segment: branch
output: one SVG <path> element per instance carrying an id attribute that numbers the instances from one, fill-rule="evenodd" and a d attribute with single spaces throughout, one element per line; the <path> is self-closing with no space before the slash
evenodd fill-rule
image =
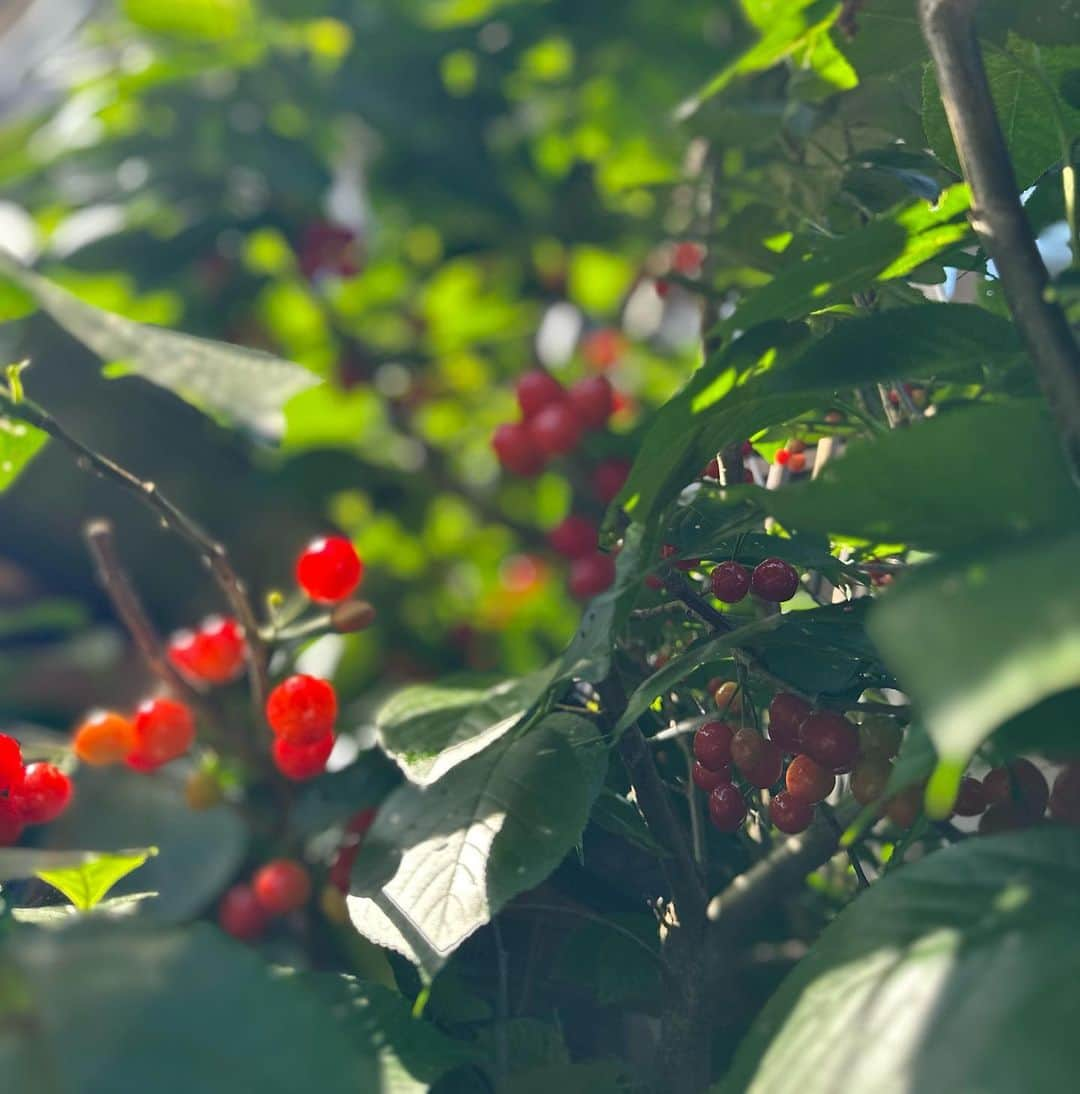
<path id="1" fill-rule="evenodd" d="M 30 400 L 13 398 L 7 391 L 0 389 L 0 404 L 6 414 L 45 432 L 75 455 L 76 465 L 120 486 L 139 497 L 158 514 L 165 525 L 188 542 L 202 558 L 245 632 L 247 652 L 249 685 L 257 723 L 262 724 L 268 685 L 268 650 L 259 633 L 259 624 L 242 582 L 231 566 L 224 546 L 212 538 L 158 490 L 153 482 L 142 480 L 110 459 L 90 448 L 67 432 L 48 412 Z"/>
<path id="2" fill-rule="evenodd" d="M 1020 202 L 1015 175 L 995 109 L 975 29 L 976 0 L 919 0 L 919 19 L 934 62 L 944 106 L 965 177 L 972 192 L 972 224 L 982 244 L 995 263 L 1009 307 L 1024 340 L 1042 388 L 1055 415 L 1074 471 L 1080 466 L 1080 353 L 1062 310 L 1045 295 L 1050 278 L 1037 249 Z"/>

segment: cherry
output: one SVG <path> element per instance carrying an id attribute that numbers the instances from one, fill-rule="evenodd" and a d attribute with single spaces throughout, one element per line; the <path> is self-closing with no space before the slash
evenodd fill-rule
<path id="1" fill-rule="evenodd" d="M 527 426 L 522 423 L 505 423 L 496 428 L 492 441 L 492 446 L 501 465 L 509 472 L 524 477 L 533 477 L 542 470 L 546 461 L 544 455 L 535 445 Z"/>
<path id="2" fill-rule="evenodd" d="M 779 449 L 774 456 L 774 462 L 780 466 L 786 466 L 790 461 L 792 454 L 785 449 Z"/>
<path id="3" fill-rule="evenodd" d="M 542 369 L 534 369 L 520 376 L 516 385 L 516 395 L 523 417 L 527 420 L 533 417 L 546 407 L 563 401 L 566 397 L 566 392 L 558 380 Z"/>
<path id="4" fill-rule="evenodd" d="M 615 561 L 612 555 L 597 551 L 589 555 L 571 561 L 568 583 L 571 594 L 578 600 L 587 600 L 609 588 L 615 579 Z"/>
<path id="5" fill-rule="evenodd" d="M 22 758 L 20 744 L 15 738 L 0 732 L 0 794 L 11 794 L 17 790 L 24 780 L 24 763 Z"/>
<path id="6" fill-rule="evenodd" d="M 353 277 L 359 272 L 358 249 L 355 233 L 349 227 L 320 220 L 312 223 L 306 227 L 299 248 L 299 265 L 306 278 L 312 280 L 325 273 L 346 277 Z"/>
<path id="7" fill-rule="evenodd" d="M 571 560 L 586 556 L 597 550 L 597 530 L 593 523 L 585 517 L 573 514 L 568 516 L 548 534 L 548 542 L 555 551 Z"/>
<path id="8" fill-rule="evenodd" d="M 20 837 L 24 827 L 24 823 L 21 817 L 18 804 L 14 798 L 0 797 L 0 848 L 14 845 Z"/>
<path id="9" fill-rule="evenodd" d="M 733 681 L 724 681 L 714 688 L 710 687 L 716 707 L 723 713 L 741 714 L 743 708 L 742 695 L 738 684 Z"/>
<path id="10" fill-rule="evenodd" d="M 535 447 L 546 456 L 556 456 L 569 453 L 579 444 L 582 431 L 582 424 L 573 406 L 568 402 L 551 403 L 539 411 L 528 423 L 529 434 Z"/>
<path id="11" fill-rule="evenodd" d="M 89 765 L 102 766 L 122 762 L 135 746 L 135 733 L 133 723 L 115 711 L 98 711 L 89 716 L 75 731 L 72 747 L 79 760 Z"/>
<path id="12" fill-rule="evenodd" d="M 785 447 L 787 451 L 793 454 L 801 454 L 805 452 L 807 446 L 805 442 L 798 438 L 790 438 L 786 443 Z"/>
<path id="13" fill-rule="evenodd" d="M 705 250 L 700 244 L 686 241 L 674 245 L 671 257 L 671 268 L 677 272 L 686 275 L 692 275 L 699 271 L 705 256 Z"/>
<path id="14" fill-rule="evenodd" d="M 694 785 L 704 792 L 709 792 L 722 785 L 732 781 L 731 764 L 722 764 L 714 768 L 709 768 L 699 761 L 694 762 L 691 775 Z"/>
<path id="15" fill-rule="evenodd" d="M 157 770 L 162 764 L 149 757 L 137 752 L 132 752 L 126 756 L 124 762 L 127 767 L 141 774 L 151 774 Z"/>
<path id="16" fill-rule="evenodd" d="M 730 752 L 730 758 L 742 772 L 755 766 L 763 755 L 764 739 L 755 730 L 748 727 L 743 727 L 737 731 L 731 739 Z"/>
<path id="17" fill-rule="evenodd" d="M 1072 763 L 1063 768 L 1056 776 L 1049 799 L 1050 814 L 1054 819 L 1070 824 L 1080 824 L 1080 764 Z"/>
<path id="18" fill-rule="evenodd" d="M 596 430 L 604 427 L 614 411 L 614 390 L 609 380 L 603 376 L 591 376 L 576 383 L 569 389 L 569 400 L 583 428 Z"/>
<path id="19" fill-rule="evenodd" d="M 183 703 L 167 698 L 156 698 L 142 703 L 136 714 L 134 726 L 134 745 L 130 752 L 146 763 L 159 766 L 174 760 L 188 751 L 195 738 L 195 723 L 191 710 Z"/>
<path id="20" fill-rule="evenodd" d="M 769 815 L 771 823 L 782 832 L 793 835 L 805 831 L 809 826 L 813 818 L 813 803 L 788 791 L 779 793 L 772 798 L 769 808 Z"/>
<path id="21" fill-rule="evenodd" d="M 1011 802 L 992 804 L 980 818 L 977 831 L 981 835 L 992 835 L 1008 831 L 1015 830 L 1030 826 L 1033 819 L 1031 815 Z"/>
<path id="22" fill-rule="evenodd" d="M 761 599 L 769 602 L 778 603 L 791 599 L 799 588 L 799 579 L 797 571 L 782 559 L 772 557 L 764 560 L 756 566 L 752 574 L 751 583 L 751 591 Z"/>
<path id="23" fill-rule="evenodd" d="M 702 478 L 718 480 L 721 478 L 721 466 L 720 461 L 717 457 L 713 457 L 705 466 L 701 474 Z"/>
<path id="24" fill-rule="evenodd" d="M 803 724 L 812 711 L 811 705 L 800 697 L 790 693 L 782 692 L 775 695 L 769 707 L 769 735 L 785 752 L 797 752 L 801 745 L 801 730 Z"/>
<path id="25" fill-rule="evenodd" d="M 328 876 L 329 882 L 342 893 L 348 893 L 350 885 L 352 868 L 360 848 L 360 843 L 350 843 L 342 846 L 337 853 L 331 865 Z"/>
<path id="26" fill-rule="evenodd" d="M 961 779 L 953 809 L 953 813 L 959 816 L 970 817 L 977 816 L 983 813 L 987 807 L 985 788 L 979 780 L 966 776 Z"/>
<path id="27" fill-rule="evenodd" d="M 586 335 L 581 344 L 581 351 L 586 363 L 595 368 L 606 369 L 616 364 L 625 350 L 625 340 L 619 332 L 610 328 L 602 328 Z"/>
<path id="28" fill-rule="evenodd" d="M 377 815 L 377 810 L 372 807 L 360 810 L 354 814 L 346 824 L 346 832 L 360 841 L 375 822 Z"/>
<path id="29" fill-rule="evenodd" d="M 595 494 L 602 503 L 607 504 L 614 500 L 621 490 L 630 473 L 630 463 L 624 459 L 612 458 L 601 462 L 595 467 L 592 477 L 592 486 Z"/>
<path id="30" fill-rule="evenodd" d="M 262 935 L 267 925 L 268 917 L 251 886 L 243 883 L 232 886 L 224 895 L 218 907 L 218 921 L 223 930 L 237 939 L 244 941 L 254 941 Z"/>
<path id="31" fill-rule="evenodd" d="M 886 815 L 890 821 L 898 827 L 905 829 L 911 828 L 921 814 L 924 789 L 922 785 L 916 784 L 901 791 L 889 800 L 886 806 Z"/>
<path id="32" fill-rule="evenodd" d="M 885 758 L 891 758 L 897 756 L 903 737 L 902 727 L 892 718 L 882 715 L 870 715 L 865 717 L 859 727 L 859 737 L 860 751 L 864 754 L 874 753 Z"/>
<path id="33" fill-rule="evenodd" d="M 772 787 L 779 781 L 783 772 L 783 754 L 779 747 L 773 741 L 758 738 L 761 742 L 761 751 L 754 763 L 747 766 L 739 765 L 740 772 L 749 784 L 761 789 Z"/>
<path id="34" fill-rule="evenodd" d="M 710 576 L 710 581 L 713 594 L 720 601 L 731 604 L 741 601 L 748 593 L 751 581 L 751 575 L 749 569 L 734 561 L 728 561 L 720 564 L 713 569 Z"/>
<path id="35" fill-rule="evenodd" d="M 800 452 L 793 452 L 788 463 L 788 468 L 791 473 L 800 473 L 804 471 L 806 467 L 806 457 L 804 453 Z"/>
<path id="36" fill-rule="evenodd" d="M 859 761 L 852 774 L 850 784 L 852 794 L 856 801 L 863 805 L 868 805 L 876 802 L 884 795 L 892 770 L 892 765 L 889 760 L 879 755 L 872 754 Z"/>
<path id="37" fill-rule="evenodd" d="M 301 863 L 288 859 L 276 859 L 262 866 L 253 877 L 252 886 L 256 899 L 266 913 L 272 916 L 284 915 L 305 905 L 310 898 L 312 886 L 308 871 Z"/>
<path id="38" fill-rule="evenodd" d="M 650 589 L 656 591 L 661 591 L 664 587 L 664 580 L 657 575 L 653 574 L 645 575 L 644 584 Z"/>
<path id="39" fill-rule="evenodd" d="M 242 628 L 234 618 L 217 615 L 212 615 L 203 620 L 197 630 L 183 630 L 174 634 L 169 641 L 168 656 L 180 672 L 191 681 L 218 684 L 228 683 L 242 673 L 246 650 L 246 644 Z"/>
<path id="40" fill-rule="evenodd" d="M 712 824 L 722 832 L 733 833 L 741 826 L 746 816 L 746 805 L 741 793 L 734 784 L 729 782 L 717 787 L 710 792 L 708 802 L 709 817 Z"/>
<path id="41" fill-rule="evenodd" d="M 71 779 L 57 767 L 48 763 L 34 763 L 27 767 L 24 780 L 15 797 L 15 802 L 21 821 L 25 824 L 43 824 L 52 821 L 66 810 L 72 800 L 74 789 Z"/>
<path id="42" fill-rule="evenodd" d="M 987 804 L 1011 804 L 1020 812 L 1034 820 L 1042 816 L 1045 811 L 1049 797 L 1049 787 L 1041 771 L 1028 760 L 1022 758 L 1011 761 L 1008 765 L 992 769 L 984 778 L 982 782 Z"/>
<path id="43" fill-rule="evenodd" d="M 732 743 L 735 733 L 732 727 L 725 722 L 713 721 L 704 724 L 696 731 L 693 741 L 693 752 L 697 761 L 710 771 L 721 771 L 732 762 Z"/>
<path id="44" fill-rule="evenodd" d="M 851 770 L 858 755 L 858 736 L 854 726 L 846 719 L 833 711 L 815 711 L 808 716 L 802 725 L 801 738 L 803 751 L 822 766 L 836 773 L 842 773 Z"/>
<path id="45" fill-rule="evenodd" d="M 337 714 L 337 701 L 335 691 L 329 682 L 309 675 L 297 674 L 289 677 L 272 690 L 266 702 L 266 718 L 273 732 L 292 744 L 304 745 L 319 741 L 332 730 Z"/>
<path id="46" fill-rule="evenodd" d="M 328 728 L 322 735 L 309 740 L 305 743 L 298 743 L 285 736 L 279 736 L 274 740 L 272 748 L 272 757 L 276 767 L 284 776 L 295 781 L 303 781 L 317 776 L 325 770 L 326 762 L 333 748 L 334 742 L 334 733 Z"/>
<path id="47" fill-rule="evenodd" d="M 785 782 L 788 794 L 812 804 L 823 800 L 835 789 L 836 777 L 832 772 L 824 768 L 807 755 L 797 755 L 788 767 L 785 778 Z"/>
<path id="48" fill-rule="evenodd" d="M 330 536 L 315 539 L 309 543 L 299 556 L 295 565 L 295 574 L 298 585 L 312 601 L 322 604 L 333 604 L 345 599 L 354 592 L 362 581 L 364 566 L 352 543 L 344 536 Z"/>

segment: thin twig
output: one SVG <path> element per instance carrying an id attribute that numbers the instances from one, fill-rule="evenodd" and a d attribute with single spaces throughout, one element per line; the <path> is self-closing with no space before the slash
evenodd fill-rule
<path id="1" fill-rule="evenodd" d="M 854 847 L 847 847 L 847 853 L 850 863 L 857 878 L 860 888 L 869 888 L 870 884 Z M 833 831 L 838 843 L 843 835 L 843 831 L 829 807 L 822 802 L 819 806 L 819 811 Z"/>
<path id="2" fill-rule="evenodd" d="M 0 388 L 0 402 L 5 414 L 45 432 L 74 454 L 76 465 L 120 486 L 139 497 L 158 514 L 165 525 L 192 545 L 210 571 L 245 633 L 249 683 L 256 721 L 262 724 L 268 685 L 268 650 L 260 635 L 259 625 L 243 583 L 233 569 L 223 545 L 211 537 L 192 519 L 161 493 L 153 482 L 142 480 L 107 457 L 90 448 L 69 433 L 44 409 L 28 399 L 14 399 L 8 391 Z"/>

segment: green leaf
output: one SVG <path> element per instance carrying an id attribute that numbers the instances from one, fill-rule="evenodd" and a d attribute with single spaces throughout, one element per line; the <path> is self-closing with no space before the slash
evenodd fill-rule
<path id="1" fill-rule="evenodd" d="M 149 857 L 157 853 L 157 848 L 151 847 L 113 852 L 73 850 L 52 850 L 33 848 L 9 847 L 0 849 L 0 881 L 26 879 L 45 872 L 61 872 L 76 871 L 113 858 L 123 859 L 141 857 L 140 861 L 124 869 L 117 879 L 143 863 Z M 106 871 L 112 867 L 106 864 Z"/>
<path id="2" fill-rule="evenodd" d="M 574 716 L 556 713 L 524 734 L 505 735 L 425 788 L 409 784 L 394 792 L 381 807 L 354 869 L 349 911 L 355 928 L 372 941 L 402 953 L 432 977 L 466 938 L 488 921 L 510 898 L 547 878 L 580 836 L 607 765 L 607 752 L 591 723 Z"/>
<path id="3" fill-rule="evenodd" d="M 548 688 L 554 672 L 553 665 L 518 680 L 506 680 L 487 688 L 451 684 L 419 685 L 407 688 L 391 697 L 376 714 L 376 727 L 382 748 L 397 762 L 408 779 L 420 785 L 428 785 L 491 744 L 515 726 Z"/>
<path id="4" fill-rule="evenodd" d="M 234 1094 L 241 1089 L 277 1094 L 316 1089 L 322 1094 L 348 1094 L 379 1089 L 375 1063 L 333 1018 L 325 1003 L 296 979 L 276 976 L 261 955 L 206 924 L 155 931 L 89 918 L 58 932 L 22 927 L 5 951 L 6 992 L 0 1044 L 0 1070 L 9 1089 L 54 1094 L 192 1094 Z"/>
<path id="5" fill-rule="evenodd" d="M 631 1078 L 627 1065 L 616 1061 L 591 1060 L 549 1066 L 514 1075 L 514 1094 L 550 1094 L 554 1089 L 563 1094 L 629 1094 L 637 1088 Z"/>
<path id="6" fill-rule="evenodd" d="M 648 1007 L 662 996 L 660 945 L 656 921 L 647 915 L 624 915 L 609 917 L 606 922 L 590 922 L 576 930 L 566 939 L 556 967 L 557 976 L 575 994 L 587 994 L 600 1006 Z"/>
<path id="7" fill-rule="evenodd" d="M 1066 102 L 1057 90 L 1063 77 L 1080 67 L 1080 48 L 1073 46 L 1036 46 L 1010 36 L 1007 50 L 987 49 L 984 58 L 992 94 L 1020 188 L 1029 187 L 1047 169 L 1063 160 L 1067 146 L 1080 132 L 1080 110 Z M 960 167 L 933 68 L 929 66 L 926 71 L 923 89 L 923 124 L 930 146 L 942 161 L 958 171 Z"/>
<path id="8" fill-rule="evenodd" d="M 876 605 L 868 621 L 869 632 L 918 708 L 931 738 L 948 770 L 956 773 L 997 726 L 1048 696 L 1080 684 L 1080 585 L 1075 564 L 1080 545 L 1080 533 L 1055 540 L 1011 549 L 961 564 L 927 567 L 925 571 L 909 575 Z M 934 811 L 948 809 L 948 789 L 932 794 Z"/>
<path id="9" fill-rule="evenodd" d="M 36 870 L 36 875 L 65 895 L 79 911 L 89 911 L 104 898 L 116 883 L 141 866 L 151 857 L 158 853 L 156 846 L 132 851 L 104 852 L 91 855 L 77 865 Z"/>
<path id="10" fill-rule="evenodd" d="M 975 1090 L 988 1094 L 1068 1088 L 1074 1083 L 1076 1056 L 1065 1017 L 1080 1008 L 1080 989 L 1070 971 L 1080 959 L 1080 940 L 1074 927 L 1080 912 L 1080 842 L 1071 831 L 1035 828 L 1026 832 L 959 843 L 881 879 L 839 914 L 761 1012 L 739 1050 L 721 1089 L 736 1094 L 798 1090 L 805 1094 L 843 1094 L 866 1091 Z"/>
<path id="11" fill-rule="evenodd" d="M 344 822 L 359 810 L 378 806 L 401 781 L 400 771 L 379 749 L 371 748 L 361 753 L 353 763 L 342 769 L 325 775 L 298 789 L 290 815 L 290 827 L 296 834 L 311 836 Z"/>
<path id="12" fill-rule="evenodd" d="M 593 806 L 590 821 L 606 831 L 627 841 L 656 856 L 665 857 L 670 853 L 653 838 L 637 807 L 626 798 L 604 787 Z"/>
<path id="13" fill-rule="evenodd" d="M 12 321 L 23 318 L 34 313 L 38 307 L 34 297 L 17 283 L 9 278 L 0 276 L 0 323 Z"/>
<path id="14" fill-rule="evenodd" d="M 242 34 L 249 33 L 255 27 L 256 9 L 254 0 L 185 0 L 181 4 L 163 3 L 159 0 L 122 0 L 122 10 L 127 19 L 141 28 L 153 33 L 180 38 L 211 42 L 238 38 Z"/>
<path id="15" fill-rule="evenodd" d="M 45 633 L 73 631 L 88 624 L 89 615 L 85 606 L 79 602 L 58 598 L 42 598 L 29 605 L 0 611 L 0 639 L 9 639 Z"/>
<path id="16" fill-rule="evenodd" d="M 81 911 L 72 905 L 54 905 L 16 908 L 12 908 L 12 916 L 17 922 L 52 928 L 60 928 L 70 925 L 83 915 L 90 914 L 100 917 L 113 918 L 122 918 L 130 916 L 137 912 L 142 901 L 155 899 L 159 895 L 155 892 L 140 892 L 101 900 L 88 912 Z"/>
<path id="17" fill-rule="evenodd" d="M 0 415 L 0 493 L 8 489 L 37 453 L 44 445 L 48 439 L 47 435 L 41 431 L 24 423 Z"/>
<path id="18" fill-rule="evenodd" d="M 321 382 L 305 369 L 264 352 L 201 338 L 126 319 L 87 304 L 62 288 L 18 264 L 11 256 L 0 250 L 0 270 L 30 292 L 57 323 L 106 362 L 121 361 L 131 371 L 170 391 L 206 412 L 262 432 L 280 432 L 282 408 L 291 397 Z"/>
<path id="19" fill-rule="evenodd" d="M 571 252 L 568 275 L 568 294 L 570 299 L 589 312 L 602 314 L 615 308 L 635 276 L 636 268 L 632 262 L 623 255 L 589 246 L 579 246 Z"/>

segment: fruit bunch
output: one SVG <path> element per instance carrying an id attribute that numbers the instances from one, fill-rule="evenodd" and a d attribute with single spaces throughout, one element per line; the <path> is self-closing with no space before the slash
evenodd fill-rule
<path id="1" fill-rule="evenodd" d="M 0 846 L 10 846 L 17 841 L 26 826 L 45 824 L 57 818 L 68 808 L 73 796 L 73 785 L 68 776 L 53 764 L 42 762 L 24 764 L 20 743 L 11 736 L 0 733 Z"/>
<path id="2" fill-rule="evenodd" d="M 223 930 L 242 941 L 254 941 L 263 934 L 272 919 L 286 915 L 301 908 L 308 903 L 312 889 L 309 873 L 301 863 L 291 859 L 276 859 L 265 864 L 255 873 L 250 883 L 237 883 L 225 892 L 218 906 L 218 921 Z"/>
<path id="3" fill-rule="evenodd" d="M 794 597 L 799 588 L 800 580 L 798 571 L 786 561 L 777 557 L 767 557 L 751 569 L 734 560 L 725 561 L 713 567 L 708 577 L 709 587 L 713 596 L 728 605 L 740 602 L 750 593 L 766 603 L 783 603 Z M 680 571 L 698 570 L 703 560 L 699 558 L 678 559 L 678 550 L 674 545 L 664 544 L 660 550 L 661 559 Z M 650 588 L 659 589 L 664 585 L 663 575 L 653 575 L 646 577 L 646 583 Z"/>

